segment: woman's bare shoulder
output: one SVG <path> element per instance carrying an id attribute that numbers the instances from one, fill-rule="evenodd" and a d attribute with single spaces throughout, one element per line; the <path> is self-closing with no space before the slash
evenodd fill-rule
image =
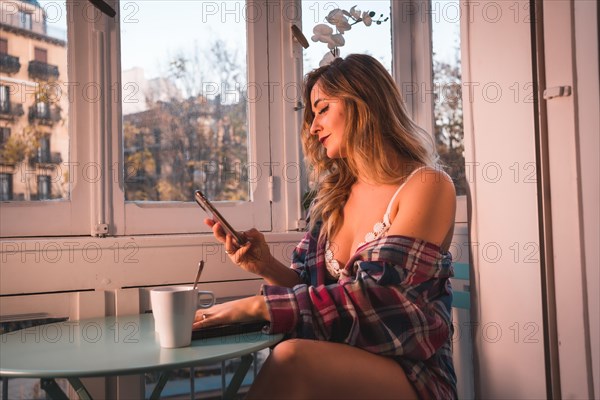
<path id="1" fill-rule="evenodd" d="M 455 195 L 455 188 L 451 177 L 444 171 L 440 168 L 426 167 L 421 167 L 409 178 L 405 184 L 405 190 L 412 192 L 412 193 L 422 191 L 426 193 L 430 191 L 437 192 L 450 192 Z"/>
<path id="2" fill-rule="evenodd" d="M 389 234 L 405 235 L 419 238 L 440 245 L 454 224 L 454 218 L 456 207 L 456 194 L 453 181 L 442 169 L 426 167 L 420 169 L 406 182 L 397 199 L 398 205 L 397 212 L 390 228 Z"/>

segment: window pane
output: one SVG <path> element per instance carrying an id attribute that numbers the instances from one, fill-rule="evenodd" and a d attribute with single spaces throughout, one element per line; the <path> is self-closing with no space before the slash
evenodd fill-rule
<path id="1" fill-rule="evenodd" d="M 0 150 L 0 172 L 3 176 L 3 184 L 2 197 L 12 200 L 44 200 L 69 198 L 69 178 L 68 173 L 69 145 L 68 115 L 69 111 L 67 65 L 67 19 L 65 1 L 40 0 L 25 2 L 13 2 L 13 7 L 3 15 L 3 24 L 0 28 L 4 42 L 0 58 L 0 124 L 3 134 Z"/>
<path id="2" fill-rule="evenodd" d="M 7 201 L 12 200 L 12 175 L 10 174 L 6 174 L 0 173 L 0 201 Z"/>
<path id="3" fill-rule="evenodd" d="M 156 1 L 121 1 L 121 26 L 122 101 L 125 173 L 125 198 L 131 201 L 193 201 L 193 190 L 200 189 L 212 200 L 249 200 L 248 167 L 248 148 L 246 38 L 245 2 L 179 1 Z"/>
<path id="4" fill-rule="evenodd" d="M 32 13 L 25 11 L 20 10 L 22 11 L 19 11 L 20 17 L 20 22 L 19 27 L 23 29 L 30 30 L 32 29 Z"/>
<path id="5" fill-rule="evenodd" d="M 356 5 L 355 11 L 360 10 L 360 18 L 364 17 L 363 12 L 374 12 L 371 25 L 367 27 L 365 20 L 359 21 L 346 17 L 351 28 L 343 33 L 344 46 L 338 47 L 340 57 L 355 53 L 362 53 L 369 54 L 376 58 L 391 72 L 392 65 L 391 26 L 389 18 L 391 14 L 391 6 L 390 1 L 341 1 L 331 2 L 311 0 L 302 0 L 302 30 L 309 43 L 309 48 L 304 50 L 304 74 L 317 67 L 325 55 L 330 52 L 328 45 L 320 41 L 315 42 L 311 39 L 314 35 L 313 28 L 319 24 L 324 24 L 332 28 L 334 35 L 338 33 L 335 26 L 329 23 L 326 18 L 332 10 L 338 8 L 349 12 Z"/>
<path id="6" fill-rule="evenodd" d="M 466 188 L 463 131 L 462 84 L 460 42 L 460 5 L 458 0 L 432 0 L 431 9 L 436 11 L 430 13 L 432 30 L 433 68 L 435 137 L 437 148 L 443 163 L 447 166 L 447 170 L 453 179 L 456 187 L 457 195 L 466 195 Z"/>

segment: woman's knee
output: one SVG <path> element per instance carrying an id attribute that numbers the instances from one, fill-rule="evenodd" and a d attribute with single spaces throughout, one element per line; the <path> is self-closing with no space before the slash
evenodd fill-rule
<path id="1" fill-rule="evenodd" d="M 248 395 L 247 399 L 282 398 L 308 398 L 302 387 L 305 379 L 301 379 L 301 375 L 304 368 L 301 368 L 302 359 L 301 346 L 300 340 L 292 339 L 280 343 L 273 349 L 269 357 L 263 366 Z"/>
<path id="2" fill-rule="evenodd" d="M 291 339 L 280 343 L 273 349 L 271 356 L 276 363 L 286 367 L 290 367 L 296 365 L 301 362 L 304 353 L 303 353 L 302 349 L 304 340 L 298 339 Z"/>

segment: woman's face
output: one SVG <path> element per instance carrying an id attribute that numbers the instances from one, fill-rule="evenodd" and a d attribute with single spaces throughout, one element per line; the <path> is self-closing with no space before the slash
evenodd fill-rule
<path id="1" fill-rule="evenodd" d="M 317 136 L 322 145 L 326 148 L 326 153 L 329 158 L 339 158 L 344 156 L 343 141 L 345 132 L 346 116 L 344 102 L 340 99 L 331 97 L 322 90 L 318 81 L 313 87 L 311 93 L 311 106 L 314 114 L 314 118 L 310 129 L 310 133 Z"/>

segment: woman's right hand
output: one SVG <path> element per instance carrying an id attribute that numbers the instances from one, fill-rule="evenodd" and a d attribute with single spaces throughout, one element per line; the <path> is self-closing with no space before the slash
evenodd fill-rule
<path id="1" fill-rule="evenodd" d="M 254 228 L 248 231 L 240 232 L 248 241 L 241 247 L 231 235 L 226 234 L 220 223 L 208 218 L 203 222 L 212 228 L 215 238 L 220 242 L 224 244 L 224 248 L 230 259 L 237 265 L 247 271 L 263 277 L 270 263 L 274 261 L 263 234 Z"/>

